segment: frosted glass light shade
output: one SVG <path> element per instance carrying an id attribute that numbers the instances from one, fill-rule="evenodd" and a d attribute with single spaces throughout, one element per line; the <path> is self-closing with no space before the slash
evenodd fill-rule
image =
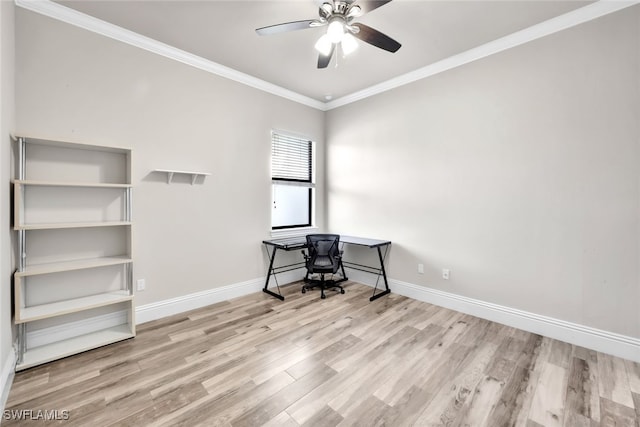
<path id="1" fill-rule="evenodd" d="M 345 33 L 344 24 L 341 20 L 337 19 L 331 21 L 329 25 L 327 30 L 327 34 L 332 43 L 339 43 L 342 39 Z"/>
<path id="2" fill-rule="evenodd" d="M 332 47 L 332 43 L 328 35 L 326 34 L 325 34 L 319 38 L 315 45 L 315 49 L 325 56 L 328 55 L 331 51 Z"/>
<path id="3" fill-rule="evenodd" d="M 341 41 L 342 50 L 345 56 L 348 55 L 353 52 L 357 49 L 358 45 L 357 41 L 354 36 L 348 33 L 347 33 L 343 35 L 342 42 Z"/>

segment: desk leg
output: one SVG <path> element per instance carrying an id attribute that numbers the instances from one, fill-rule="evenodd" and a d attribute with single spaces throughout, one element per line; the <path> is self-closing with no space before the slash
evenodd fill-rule
<path id="1" fill-rule="evenodd" d="M 346 274 L 342 260 L 340 260 L 340 266 L 343 278 L 340 281 L 340 282 L 349 280 L 348 279 L 348 276 L 347 278 Z"/>
<path id="2" fill-rule="evenodd" d="M 382 255 L 381 248 L 379 245 L 377 248 L 380 264 L 380 270 L 383 276 L 385 286 L 385 290 L 384 291 L 370 297 L 370 301 L 373 301 L 381 297 L 390 293 L 390 288 L 389 288 L 385 269 L 384 262 L 386 255 L 386 250 L 385 252 L 385 256 Z"/>
<path id="3" fill-rule="evenodd" d="M 284 296 L 268 290 L 268 287 L 271 275 L 274 274 L 273 270 L 273 266 L 277 249 L 278 248 L 274 246 L 274 248 L 270 258 L 270 262 L 268 272 L 263 290 L 263 292 L 275 297 L 283 301 L 285 300 Z M 268 246 L 267 248 L 267 253 L 268 251 Z"/>

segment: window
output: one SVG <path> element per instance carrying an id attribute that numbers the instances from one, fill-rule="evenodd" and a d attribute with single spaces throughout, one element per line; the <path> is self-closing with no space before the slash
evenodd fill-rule
<path id="1" fill-rule="evenodd" d="M 275 132 L 272 132 L 272 191 L 273 195 L 272 214 L 272 229 L 280 229 L 312 226 L 313 180 L 313 142 L 307 139 Z"/>

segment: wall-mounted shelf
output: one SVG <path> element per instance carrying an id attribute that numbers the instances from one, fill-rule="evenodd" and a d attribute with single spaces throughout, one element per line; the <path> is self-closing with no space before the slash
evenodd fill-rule
<path id="1" fill-rule="evenodd" d="M 175 174 L 190 175 L 191 177 L 191 184 L 194 185 L 198 177 L 204 177 L 209 176 L 212 174 L 207 172 L 185 171 L 174 170 L 160 169 L 155 169 L 154 172 L 163 173 L 167 173 L 167 183 L 170 184 Z"/>

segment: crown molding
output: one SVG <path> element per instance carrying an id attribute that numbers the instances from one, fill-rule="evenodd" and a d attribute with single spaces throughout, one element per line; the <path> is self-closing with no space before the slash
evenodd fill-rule
<path id="1" fill-rule="evenodd" d="M 600 0 L 586 6 L 548 20 L 421 68 L 345 96 L 325 103 L 206 59 L 134 32 L 90 16 L 49 0 L 14 0 L 17 6 L 128 44 L 202 70 L 240 83 L 254 88 L 322 111 L 328 111 L 414 82 L 489 56 L 543 37 L 601 17 L 640 3 L 640 0 Z"/>
<path id="2" fill-rule="evenodd" d="M 15 4 L 20 7 L 31 11 L 122 42 L 202 70 L 286 99 L 320 110 L 325 111 L 325 103 L 284 88 L 201 57 L 107 22 L 77 11 L 49 0 L 15 0 Z"/>
<path id="3" fill-rule="evenodd" d="M 437 74 L 489 56 L 520 45 L 598 18 L 640 3 L 640 0 L 629 0 L 625 1 L 611 0 L 602 0 L 548 20 L 450 57 L 416 70 L 326 103 L 325 111 L 340 107 Z"/>

